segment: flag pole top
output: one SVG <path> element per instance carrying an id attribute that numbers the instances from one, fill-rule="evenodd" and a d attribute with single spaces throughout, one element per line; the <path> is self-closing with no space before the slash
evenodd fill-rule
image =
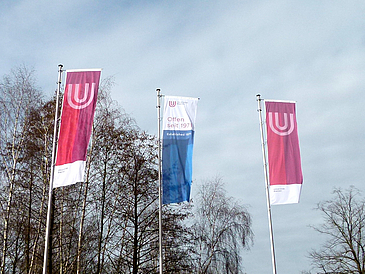
<path id="1" fill-rule="evenodd" d="M 258 103 L 258 107 L 257 111 L 260 112 L 262 111 L 261 103 L 262 99 L 261 98 L 261 94 L 257 94 L 256 97 L 257 99 L 256 100 Z"/>
<path id="2" fill-rule="evenodd" d="M 63 72 L 63 64 L 60 63 L 58 66 L 59 68 L 59 72 Z"/>

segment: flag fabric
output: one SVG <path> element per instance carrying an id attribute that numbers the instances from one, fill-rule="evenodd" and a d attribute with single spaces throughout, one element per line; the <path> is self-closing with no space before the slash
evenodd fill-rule
<path id="1" fill-rule="evenodd" d="M 64 96 L 60 127 L 56 160 L 53 186 L 54 188 L 73 184 L 77 182 L 83 182 L 87 150 L 90 138 L 97 97 L 101 71 L 100 69 L 97 70 L 72 70 L 66 71 L 66 79 Z"/>
<path id="2" fill-rule="evenodd" d="M 295 106 L 295 102 L 269 101 L 265 100 L 266 116 L 267 138 L 269 169 L 269 179 L 270 185 L 269 189 L 270 199 L 270 205 L 282 204 L 299 203 L 301 188 L 303 180 L 300 155 Z"/>
<path id="3" fill-rule="evenodd" d="M 179 97 L 169 96 L 165 96 L 163 116 L 163 132 L 162 165 L 162 186 L 163 190 L 162 195 L 163 204 L 178 203 L 185 201 L 190 201 L 190 194 L 192 179 L 192 159 L 194 139 L 195 123 L 198 98 Z"/>

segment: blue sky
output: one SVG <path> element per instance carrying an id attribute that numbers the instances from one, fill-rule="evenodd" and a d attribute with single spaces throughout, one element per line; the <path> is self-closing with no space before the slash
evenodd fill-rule
<path id="1" fill-rule="evenodd" d="M 163 94 L 199 97 L 194 156 L 194 176 L 193 194 L 200 182 L 218 175 L 225 181 L 228 193 L 247 205 L 253 216 L 255 243 L 249 252 L 243 252 L 244 265 L 247 273 L 271 273 L 270 249 L 256 94 L 260 93 L 265 99 L 297 100 L 297 116 L 304 182 L 300 204 L 273 206 L 273 217 L 278 273 L 299 273 L 310 268 L 310 262 L 306 257 L 308 251 L 319 246 L 324 239 L 307 226 L 321 223 L 321 216 L 313 209 L 318 201 L 330 198 L 333 187 L 346 187 L 353 185 L 364 191 L 363 171 L 365 160 L 364 137 L 365 127 L 361 112 L 364 103 L 365 71 L 365 2 L 360 0 L 291 1 L 287 0 L 227 1 L 212 0 L 208 1 L 96 1 L 72 0 L 56 1 L 6 0 L 0 2 L 0 76 L 9 73 L 10 69 L 23 64 L 36 70 L 39 85 L 48 97 L 52 95 L 56 87 L 58 63 L 62 63 L 65 69 L 103 68 L 102 77 L 114 76 L 116 84 L 112 92 L 113 97 L 137 122 L 140 127 L 152 134 L 157 134 L 156 88 L 160 88 Z"/>

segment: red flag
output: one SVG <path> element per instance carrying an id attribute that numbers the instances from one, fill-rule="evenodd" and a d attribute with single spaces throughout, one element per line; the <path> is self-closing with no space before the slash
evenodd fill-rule
<path id="1" fill-rule="evenodd" d="M 101 70 L 88 70 L 86 71 L 67 71 L 62 113 L 59 135 L 58 146 L 53 187 L 57 187 L 69 185 L 78 182 L 83 182 L 84 173 L 87 149 L 89 143 L 97 97 Z"/>
<path id="2" fill-rule="evenodd" d="M 291 102 L 265 101 L 266 113 L 267 137 L 269 168 L 270 196 L 270 204 L 281 204 L 298 203 L 303 179 L 301 167 L 301 163 L 295 111 L 295 103 Z"/>

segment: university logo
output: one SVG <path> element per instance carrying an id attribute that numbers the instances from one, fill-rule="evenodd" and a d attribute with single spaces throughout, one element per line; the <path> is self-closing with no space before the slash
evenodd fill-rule
<path id="1" fill-rule="evenodd" d="M 95 91 L 95 87 L 96 83 L 92 83 L 91 86 L 91 91 L 89 91 L 89 83 L 85 83 L 85 89 L 83 93 L 83 97 L 81 99 L 80 96 L 80 84 L 75 84 L 75 89 L 73 92 L 73 84 L 68 84 L 67 99 L 69 105 L 74 109 L 82 109 L 87 107 L 90 105 L 94 98 Z"/>
<path id="2" fill-rule="evenodd" d="M 174 107 L 178 104 L 177 103 L 176 101 L 169 101 L 169 107 Z"/>
<path id="3" fill-rule="evenodd" d="M 269 111 L 268 116 L 269 122 L 269 126 L 274 133 L 280 136 L 285 136 L 289 135 L 293 132 L 294 128 L 294 114 L 292 113 L 289 114 L 289 120 L 290 126 L 288 123 L 288 113 L 282 113 L 283 117 L 284 123 L 283 125 L 280 125 L 279 118 L 279 113 L 277 112 L 274 113 L 274 119 L 273 117 L 273 113 Z"/>

